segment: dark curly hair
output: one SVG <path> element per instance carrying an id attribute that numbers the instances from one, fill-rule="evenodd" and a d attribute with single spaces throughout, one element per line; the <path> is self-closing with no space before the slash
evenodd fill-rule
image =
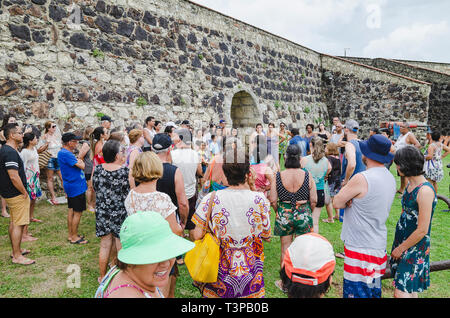
<path id="1" fill-rule="evenodd" d="M 401 173 L 406 177 L 417 176 L 424 174 L 424 170 L 423 169 L 425 160 L 423 154 L 414 146 L 409 145 L 396 151 L 394 161 L 398 168 Z"/>
<path id="2" fill-rule="evenodd" d="M 316 286 L 312 286 L 294 282 L 288 277 L 285 271 L 284 265 L 280 272 L 280 276 L 282 283 L 283 288 L 287 291 L 288 298 L 319 298 L 323 295 L 329 290 L 330 286 L 330 278 L 334 272 L 330 276 L 326 281 Z"/>

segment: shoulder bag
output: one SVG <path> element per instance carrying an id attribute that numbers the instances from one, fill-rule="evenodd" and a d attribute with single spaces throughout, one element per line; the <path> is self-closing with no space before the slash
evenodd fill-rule
<path id="1" fill-rule="evenodd" d="M 185 254 L 185 263 L 190 275 L 194 281 L 206 283 L 213 283 L 217 281 L 220 253 L 219 245 L 218 241 L 211 232 L 209 228 L 209 222 L 211 218 L 212 208 L 216 192 L 213 192 L 211 196 L 206 217 L 206 226 L 203 232 L 205 234 L 202 239 L 195 241 L 195 247 Z"/>

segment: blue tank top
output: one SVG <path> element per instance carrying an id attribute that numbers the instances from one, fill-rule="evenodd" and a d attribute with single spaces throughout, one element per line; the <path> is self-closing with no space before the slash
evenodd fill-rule
<path id="1" fill-rule="evenodd" d="M 356 164 L 355 169 L 351 177 L 358 173 L 366 170 L 366 167 L 362 160 L 362 153 L 360 149 L 359 142 L 356 140 L 351 140 L 350 143 L 351 143 L 355 146 Z M 342 162 L 342 168 L 341 181 L 345 179 L 348 162 L 344 154 Z"/>

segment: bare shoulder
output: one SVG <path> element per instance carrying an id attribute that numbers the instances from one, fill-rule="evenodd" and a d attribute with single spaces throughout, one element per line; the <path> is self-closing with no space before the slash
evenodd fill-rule
<path id="1" fill-rule="evenodd" d="M 419 190 L 417 194 L 417 199 L 419 200 L 423 199 L 428 200 L 434 200 L 435 194 L 435 192 L 431 185 L 423 185 Z"/>

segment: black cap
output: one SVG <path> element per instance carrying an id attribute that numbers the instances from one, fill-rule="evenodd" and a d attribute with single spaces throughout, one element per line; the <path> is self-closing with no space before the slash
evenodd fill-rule
<path id="1" fill-rule="evenodd" d="M 80 136 L 78 136 L 73 133 L 69 132 L 68 133 L 64 133 L 62 136 L 62 140 L 64 143 L 68 142 L 72 140 L 80 140 L 83 138 Z"/>
<path id="2" fill-rule="evenodd" d="M 183 120 L 181 124 L 184 125 L 190 125 L 190 122 L 187 120 Z"/>
<path id="3" fill-rule="evenodd" d="M 169 135 L 168 135 L 164 133 L 159 133 L 154 136 L 152 142 L 152 148 L 157 151 L 164 150 L 168 148 L 172 145 L 172 141 Z"/>
<path id="4" fill-rule="evenodd" d="M 111 117 L 110 117 L 106 115 L 105 115 L 101 117 L 101 121 L 107 121 L 112 122 L 112 121 Z"/>

